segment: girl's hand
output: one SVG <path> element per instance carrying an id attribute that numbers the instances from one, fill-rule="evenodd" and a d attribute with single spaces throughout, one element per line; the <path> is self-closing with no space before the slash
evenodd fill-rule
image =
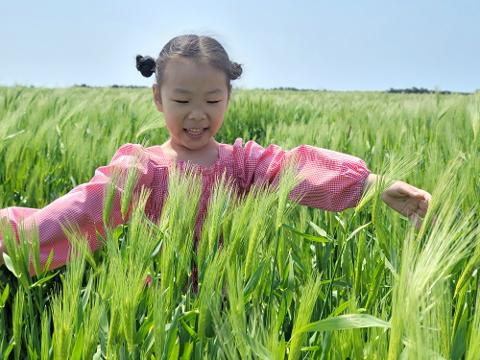
<path id="1" fill-rule="evenodd" d="M 429 203 L 431 200 L 431 194 L 421 189 L 419 189 L 407 183 L 401 181 L 397 181 L 386 189 L 381 196 L 382 200 L 390 207 L 406 217 L 418 228 L 420 228 L 423 217 L 424 218 L 428 208 Z"/>

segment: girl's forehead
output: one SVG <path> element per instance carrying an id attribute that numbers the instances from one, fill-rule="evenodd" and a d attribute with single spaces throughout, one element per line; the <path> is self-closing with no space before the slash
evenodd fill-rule
<path id="1" fill-rule="evenodd" d="M 191 59 L 179 57 L 168 60 L 162 79 L 162 85 L 173 90 L 178 89 L 188 90 L 189 85 L 198 88 L 199 86 L 212 88 L 211 90 L 219 88 L 227 88 L 227 81 L 225 73 L 209 64 L 206 60 L 196 59 Z"/>

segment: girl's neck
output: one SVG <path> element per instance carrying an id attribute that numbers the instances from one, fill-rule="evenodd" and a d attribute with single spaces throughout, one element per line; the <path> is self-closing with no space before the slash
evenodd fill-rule
<path id="1" fill-rule="evenodd" d="M 213 137 L 210 142 L 206 146 L 201 149 L 193 150 L 178 145 L 174 143 L 169 138 L 161 147 L 163 152 L 167 157 L 168 159 L 176 161 L 178 160 L 185 161 L 189 161 L 193 163 L 202 165 L 209 166 L 216 162 L 219 156 L 218 143 Z"/>

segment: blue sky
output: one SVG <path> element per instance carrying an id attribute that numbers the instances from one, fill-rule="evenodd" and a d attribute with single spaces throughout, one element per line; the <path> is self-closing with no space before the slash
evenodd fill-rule
<path id="1" fill-rule="evenodd" d="M 332 1 L 209 1 L 92 1 L 52 1 L 12 1 L 0 0 L 0 85 L 27 85 L 61 87 L 84 83 L 96 86 L 108 86 L 114 84 L 151 86 L 153 78 L 143 78 L 135 69 L 135 54 L 156 56 L 170 37 L 185 33 L 197 33 L 216 37 L 228 51 L 232 60 L 243 64 L 244 74 L 233 85 L 244 88 L 289 87 L 340 90 L 381 90 L 414 86 L 457 91 L 473 91 L 480 88 L 480 1 L 476 0 Z"/>

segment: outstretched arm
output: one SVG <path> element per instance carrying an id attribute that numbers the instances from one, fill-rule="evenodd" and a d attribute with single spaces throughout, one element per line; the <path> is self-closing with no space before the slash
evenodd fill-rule
<path id="1" fill-rule="evenodd" d="M 378 180 L 379 176 L 371 173 L 362 159 L 354 156 L 308 145 L 301 145 L 287 152 L 273 143 L 265 149 L 253 141 L 248 141 L 243 148 L 241 138 L 237 138 L 233 148 L 234 168 L 240 179 L 241 187 L 248 188 L 252 183 L 266 181 L 271 182 L 278 177 L 281 169 L 289 159 L 295 159 L 296 168 L 298 173 L 304 180 L 291 191 L 290 196 L 294 199 L 300 199 L 299 204 L 331 211 L 339 211 L 356 206 L 365 192 Z M 389 206 L 401 214 L 407 217 L 418 227 L 427 210 L 431 195 L 427 192 L 401 181 L 396 181 L 383 192 L 381 196 L 383 201 Z"/>
<path id="2" fill-rule="evenodd" d="M 381 196 L 382 200 L 390 207 L 409 219 L 418 228 L 420 227 L 422 220 L 425 216 L 431 199 L 431 194 L 424 190 L 415 187 L 403 181 L 396 181 L 385 190 L 384 190 Z M 365 191 L 372 186 L 378 179 L 378 175 L 370 174 L 367 179 Z"/>
<path id="3" fill-rule="evenodd" d="M 87 238 L 91 249 L 95 250 L 102 245 L 97 239 L 97 232 L 103 233 L 103 213 L 104 197 L 116 173 L 126 175 L 130 169 L 135 170 L 138 176 L 135 192 L 142 186 L 148 187 L 151 183 L 153 174 L 148 157 L 143 156 L 143 148 L 136 144 L 125 144 L 117 151 L 109 165 L 99 167 L 95 172 L 94 176 L 89 182 L 79 185 L 63 196 L 41 209 L 28 209 L 30 213 L 28 217 L 24 208 L 9 208 L 0 210 L 0 218 L 4 217 L 16 229 L 22 226 L 26 229 L 38 228 L 40 244 L 40 260 L 42 268 L 49 256 L 51 250 L 55 251 L 50 269 L 53 269 L 63 265 L 68 261 L 71 246 L 69 240 L 63 230 L 62 226 L 73 225 L 79 228 Z M 116 183 L 110 217 L 111 225 L 115 226 L 122 222 L 122 216 L 120 206 L 120 200 L 124 191 L 125 181 Z M 0 232 L 0 266 L 3 262 L 3 254 L 6 250 Z M 128 221 L 128 212 L 126 216 Z M 33 275 L 33 266 L 31 270 Z"/>

